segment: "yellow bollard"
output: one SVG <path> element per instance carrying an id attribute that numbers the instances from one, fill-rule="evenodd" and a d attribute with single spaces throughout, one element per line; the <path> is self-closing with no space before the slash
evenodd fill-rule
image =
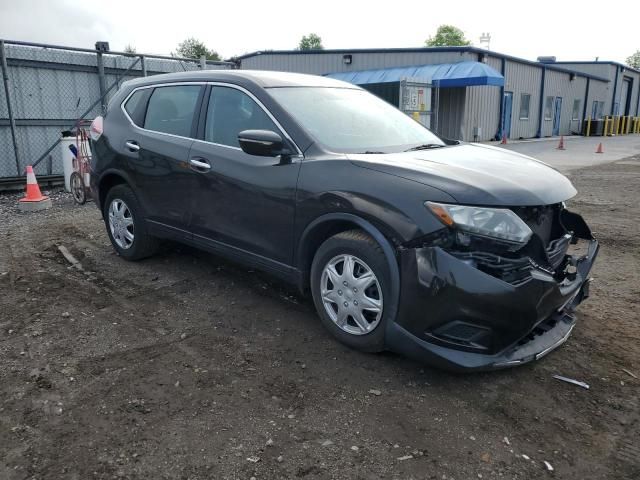
<path id="1" fill-rule="evenodd" d="M 412 114 L 412 117 L 416 122 L 420 122 L 420 113 L 418 111 L 414 111 Z"/>
<path id="2" fill-rule="evenodd" d="M 604 119 L 604 125 L 603 136 L 608 136 L 609 134 L 609 116 L 605 116 Z"/>
<path id="3" fill-rule="evenodd" d="M 591 116 L 589 116 L 587 120 L 586 136 L 588 137 L 590 136 L 591 124 Z"/>
<path id="4" fill-rule="evenodd" d="M 622 116 L 621 127 L 620 133 L 624 135 L 625 133 L 626 135 L 626 116 Z"/>
<path id="5" fill-rule="evenodd" d="M 616 116 L 618 117 L 615 117 L 615 134 L 616 136 L 619 135 L 620 131 L 620 125 L 621 121 L 620 116 Z"/>

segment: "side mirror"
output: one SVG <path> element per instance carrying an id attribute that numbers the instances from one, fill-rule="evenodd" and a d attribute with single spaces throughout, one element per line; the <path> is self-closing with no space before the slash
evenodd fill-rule
<path id="1" fill-rule="evenodd" d="M 240 146 L 244 152 L 251 155 L 273 157 L 290 154 L 289 149 L 285 147 L 281 136 L 273 131 L 267 130 L 243 130 L 238 135 L 238 139 Z"/>

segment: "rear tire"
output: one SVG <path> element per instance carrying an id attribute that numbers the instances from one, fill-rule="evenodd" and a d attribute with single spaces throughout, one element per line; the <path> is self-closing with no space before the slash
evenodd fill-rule
<path id="1" fill-rule="evenodd" d="M 103 209 L 103 216 L 109 237 L 114 248 L 119 255 L 127 260 L 136 261 L 150 256 L 157 252 L 159 244 L 157 238 L 149 235 L 142 208 L 129 185 L 119 184 L 110 189 L 107 194 Z"/>
<path id="2" fill-rule="evenodd" d="M 324 242 L 318 249 L 313 259 L 310 281 L 314 304 L 324 326 L 341 342 L 360 351 L 379 352 L 385 350 L 385 330 L 389 322 L 394 320 L 389 312 L 395 301 L 392 297 L 391 276 L 386 256 L 378 243 L 362 230 L 349 230 L 335 235 Z"/>

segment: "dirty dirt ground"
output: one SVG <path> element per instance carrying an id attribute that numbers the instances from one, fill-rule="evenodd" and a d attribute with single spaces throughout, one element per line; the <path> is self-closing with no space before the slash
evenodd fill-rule
<path id="1" fill-rule="evenodd" d="M 68 194 L 56 194 L 54 209 L 36 214 L 17 214 L 16 195 L 0 194 L 0 478 L 4 480 L 43 479 L 270 479 L 274 478 L 523 479 L 640 479 L 640 419 L 639 404 L 640 378 L 640 156 L 570 173 L 580 193 L 569 205 L 586 217 L 602 244 L 590 299 L 580 308 L 578 325 L 568 343 L 536 364 L 499 372 L 465 375 L 447 374 L 392 354 L 361 354 L 334 341 L 319 324 L 310 301 L 271 278 L 186 247 L 168 245 L 159 256 L 139 263 L 128 263 L 114 254 L 95 205 L 75 206 Z M 56 246 L 64 244 L 81 263 L 84 271 L 71 268 Z M 588 382 L 588 390 L 553 379 L 555 373 Z"/>

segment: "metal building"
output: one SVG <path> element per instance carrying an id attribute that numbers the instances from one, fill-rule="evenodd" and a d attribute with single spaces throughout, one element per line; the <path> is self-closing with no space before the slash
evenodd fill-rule
<path id="1" fill-rule="evenodd" d="M 246 69 L 286 71 L 331 76 L 360 85 L 402 108 L 398 87 L 403 81 L 420 82 L 432 86 L 435 106 L 430 126 L 443 136 L 470 141 L 479 141 L 506 138 L 531 138 L 580 133 L 587 118 L 598 120 L 607 115 L 640 115 L 640 71 L 610 62 L 556 62 L 551 58 L 544 62 L 536 62 L 473 47 L 438 47 L 430 48 L 287 51 L 261 51 L 239 56 L 240 68 Z M 468 65 L 467 71 L 484 71 L 480 77 L 456 67 L 460 62 Z M 455 73 L 434 74 L 434 71 Z"/>

